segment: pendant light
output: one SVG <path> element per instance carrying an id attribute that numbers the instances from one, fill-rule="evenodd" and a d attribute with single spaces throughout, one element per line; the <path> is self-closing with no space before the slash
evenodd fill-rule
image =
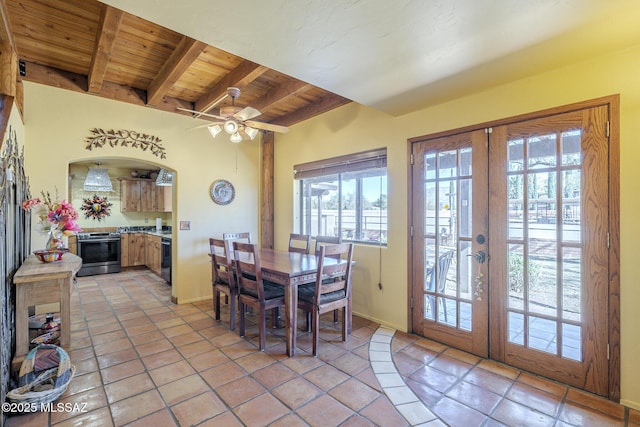
<path id="1" fill-rule="evenodd" d="M 108 174 L 108 169 L 104 168 L 100 168 L 101 163 L 96 163 L 96 167 L 90 167 L 86 176 L 83 187 L 84 191 L 95 192 L 113 192 L 113 186 Z"/>

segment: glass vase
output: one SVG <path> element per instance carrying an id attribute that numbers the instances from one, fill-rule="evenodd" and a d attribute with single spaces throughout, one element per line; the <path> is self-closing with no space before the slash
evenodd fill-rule
<path id="1" fill-rule="evenodd" d="M 62 249 L 63 247 L 62 232 L 53 230 L 49 232 L 49 237 L 45 248 L 48 249 Z"/>

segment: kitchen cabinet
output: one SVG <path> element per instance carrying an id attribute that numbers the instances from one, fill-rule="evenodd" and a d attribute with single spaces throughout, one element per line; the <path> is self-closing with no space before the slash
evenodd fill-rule
<path id="1" fill-rule="evenodd" d="M 145 238 L 146 234 L 142 233 L 123 233 L 121 236 L 121 267 L 143 266 L 146 262 L 146 240 Z"/>
<path id="2" fill-rule="evenodd" d="M 172 187 L 160 186 L 156 186 L 155 181 L 142 179 L 120 179 L 121 191 L 121 212 L 171 212 L 172 208 Z"/>
<path id="3" fill-rule="evenodd" d="M 161 263 L 162 259 L 161 244 L 161 237 L 149 234 L 145 236 L 146 241 L 145 248 L 145 265 L 152 271 L 156 274 L 160 276 L 161 274 Z"/>

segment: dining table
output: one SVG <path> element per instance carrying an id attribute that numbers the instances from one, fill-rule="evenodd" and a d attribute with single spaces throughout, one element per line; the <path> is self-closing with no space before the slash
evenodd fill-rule
<path id="1" fill-rule="evenodd" d="M 298 298 L 298 287 L 304 284 L 315 283 L 317 274 L 318 258 L 314 255 L 283 251 L 266 248 L 259 249 L 261 265 L 262 279 L 284 286 L 284 297 L 285 303 L 284 312 L 287 356 L 295 356 L 296 341 Z M 345 263 L 347 261 L 331 258 L 325 258 L 325 264 Z M 350 306 L 348 310 L 347 328 L 349 333 L 351 327 Z"/>

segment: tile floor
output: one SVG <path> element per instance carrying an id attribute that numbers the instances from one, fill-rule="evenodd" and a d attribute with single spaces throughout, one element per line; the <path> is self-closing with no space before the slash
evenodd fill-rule
<path id="1" fill-rule="evenodd" d="M 79 278 L 72 297 L 72 345 L 69 353 L 78 372 L 59 402 L 77 405 L 74 412 L 49 412 L 7 417 L 6 426 L 205 426 L 396 426 L 417 425 L 440 426 L 640 426 L 640 413 L 581 391 L 405 333 L 397 332 L 361 318 L 354 317 L 353 331 L 347 343 L 341 343 L 339 328 L 328 319 L 322 326 L 321 342 L 317 359 L 310 355 L 311 335 L 299 331 L 298 354 L 292 358 L 285 357 L 284 330 L 269 330 L 266 352 L 257 352 L 257 330 L 251 322 L 245 339 L 228 329 L 228 313 L 223 313 L 223 322 L 214 321 L 210 300 L 192 304 L 175 305 L 170 302 L 170 288 L 146 269 L 107 275 Z"/>

